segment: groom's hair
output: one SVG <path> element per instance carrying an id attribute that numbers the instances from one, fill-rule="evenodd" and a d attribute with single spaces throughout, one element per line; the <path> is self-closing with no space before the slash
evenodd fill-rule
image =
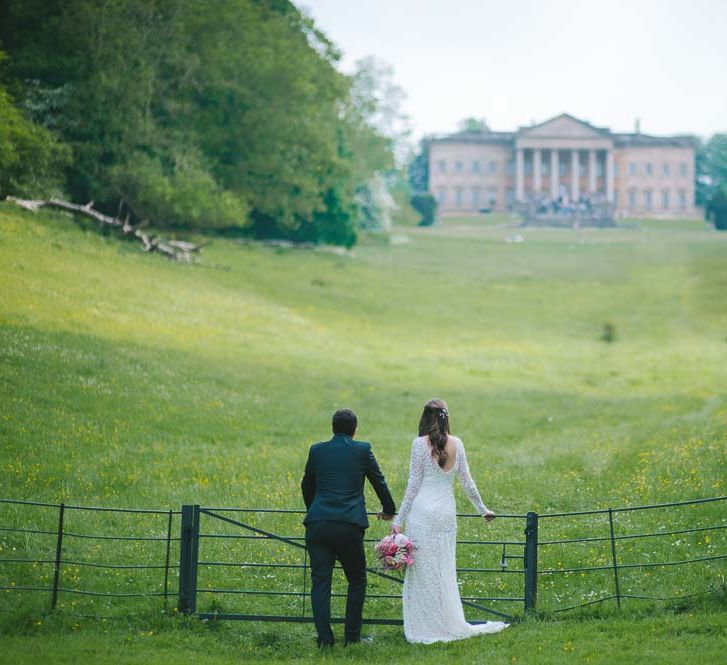
<path id="1" fill-rule="evenodd" d="M 333 415 L 332 420 L 332 429 L 334 434 L 344 434 L 349 436 L 353 436 L 357 428 L 357 418 L 353 411 L 346 409 L 337 410 Z"/>

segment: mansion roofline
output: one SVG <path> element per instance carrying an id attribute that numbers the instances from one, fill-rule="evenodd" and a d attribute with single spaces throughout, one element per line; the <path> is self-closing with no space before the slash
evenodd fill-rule
<path id="1" fill-rule="evenodd" d="M 697 136 L 687 134 L 656 136 L 643 133 L 639 131 L 631 133 L 613 132 L 608 128 L 595 126 L 566 113 L 563 113 L 542 123 L 520 127 L 515 131 L 493 131 L 486 129 L 475 131 L 464 130 L 450 134 L 434 137 L 431 143 L 490 143 L 506 145 L 514 144 L 519 136 L 525 136 L 532 130 L 546 126 L 554 121 L 561 119 L 567 119 L 612 140 L 615 147 L 623 147 L 636 146 L 643 147 L 656 146 L 695 147 Z M 568 136 L 558 136 L 552 133 L 549 138 L 571 138 Z"/>

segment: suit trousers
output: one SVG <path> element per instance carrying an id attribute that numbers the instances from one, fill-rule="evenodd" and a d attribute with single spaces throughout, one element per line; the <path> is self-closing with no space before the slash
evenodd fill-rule
<path id="1" fill-rule="evenodd" d="M 364 548 L 364 529 L 356 524 L 331 521 L 317 521 L 306 525 L 306 544 L 309 554 L 312 580 L 311 599 L 314 620 L 318 636 L 318 646 L 334 645 L 334 638 L 330 623 L 331 583 L 335 560 L 339 559 L 348 583 L 345 619 L 345 643 L 359 642 L 360 638 L 363 606 L 366 592 L 366 560 Z"/>

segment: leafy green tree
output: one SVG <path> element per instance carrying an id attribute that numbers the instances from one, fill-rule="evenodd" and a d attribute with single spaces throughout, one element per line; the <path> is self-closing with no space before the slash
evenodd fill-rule
<path id="1" fill-rule="evenodd" d="M 324 196 L 338 178 L 346 175 L 339 153 L 339 109 L 347 94 L 347 80 L 335 68 L 331 47 L 296 10 L 283 13 L 266 7 L 267 3 L 215 0 L 216 8 L 199 13 L 192 21 L 190 32 L 203 67 L 198 67 L 188 99 L 195 109 L 192 128 L 199 137 L 202 152 L 215 162 L 215 173 L 228 188 L 244 193 L 256 217 L 272 217 L 280 225 L 292 228 L 312 220 L 313 214 L 325 208 Z"/>
<path id="2" fill-rule="evenodd" d="M 707 218 L 713 222 L 716 229 L 720 230 L 727 231 L 727 184 L 719 187 L 710 200 L 707 207 Z"/>
<path id="3" fill-rule="evenodd" d="M 418 193 L 427 192 L 429 187 L 429 154 L 430 148 L 433 138 L 432 136 L 425 136 L 420 140 L 418 150 L 408 165 L 407 170 L 408 181 L 413 192 Z"/>
<path id="4" fill-rule="evenodd" d="M 63 177 L 63 168 L 67 163 L 69 155 L 67 148 L 58 142 L 51 132 L 27 119 L 21 111 L 14 103 L 8 92 L 0 84 L 0 198 L 9 195 L 34 198 L 46 197 L 60 194 Z M 0 64 L 5 56 L 0 51 Z"/>
<path id="5" fill-rule="evenodd" d="M 478 133 L 488 132 L 489 128 L 484 118 L 467 117 L 458 123 L 458 127 L 459 131 Z"/>
<path id="6" fill-rule="evenodd" d="M 352 83 L 350 96 L 352 105 L 357 109 L 361 119 L 374 133 L 389 143 L 389 154 L 383 156 L 384 161 L 389 162 L 393 156 L 397 165 L 403 164 L 409 151 L 409 139 L 411 132 L 408 116 L 402 111 L 403 103 L 406 97 L 404 90 L 394 82 L 392 67 L 386 63 L 371 56 L 357 60 L 355 70 L 351 77 Z"/>
<path id="7" fill-rule="evenodd" d="M 696 200 L 698 205 L 707 206 L 721 185 L 727 183 L 727 134 L 714 134 L 708 141 L 699 144 L 696 153 Z"/>
<path id="8" fill-rule="evenodd" d="M 359 227 L 366 231 L 390 231 L 392 226 L 392 212 L 397 206 L 392 195 L 389 190 L 386 180 L 382 175 L 376 174 L 357 191 L 356 201 L 358 205 Z"/>

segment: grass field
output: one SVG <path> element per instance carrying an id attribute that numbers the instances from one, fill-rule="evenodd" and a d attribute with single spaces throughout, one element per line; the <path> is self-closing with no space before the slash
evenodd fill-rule
<path id="1" fill-rule="evenodd" d="M 727 238 L 698 221 L 631 222 L 614 229 L 586 231 L 514 229 L 505 218 L 451 218 L 430 229 L 397 228 L 391 240 L 367 238 L 349 254 L 213 240 L 205 249 L 201 266 L 175 265 L 57 214 L 32 215 L 0 203 L 0 497 L 123 507 L 179 508 L 181 503 L 258 507 L 300 507 L 299 483 L 309 444 L 327 436 L 332 410 L 347 405 L 360 415 L 359 438 L 370 440 L 397 500 L 404 493 L 410 444 L 424 400 L 436 395 L 448 401 L 455 431 L 464 440 L 473 472 L 486 502 L 500 513 L 548 512 L 677 501 L 725 494 L 727 426 Z M 465 662 L 682 662 L 698 651 L 703 662 L 719 662 L 727 622 L 723 600 L 672 605 L 628 603 L 622 612 L 581 613 L 565 621 L 527 622 L 493 638 L 428 649 L 409 649 L 398 628 L 377 628 L 374 647 L 337 651 L 334 658 L 434 662 L 451 655 Z M 41 615 L 48 600 L 5 592 L 0 607 L 7 610 L 0 662 L 229 662 L 262 658 L 272 661 L 315 657 L 310 626 L 207 626 L 158 617 L 158 607 L 109 626 L 69 616 L 97 602 L 64 598 L 59 617 Z M 624 579 L 633 590 L 680 592 L 724 585 L 725 561 Z M 624 547 L 624 557 L 687 558 L 727 550 L 725 529 L 681 539 L 659 539 L 648 552 Z M 725 521 L 723 506 L 654 513 L 635 524 L 624 518 L 618 528 L 635 531 Z M 542 578 L 543 610 L 570 599 L 584 599 L 593 579 Z M 68 567 L 69 584 L 131 589 L 148 581 Z M 488 528 L 463 520 L 461 534 L 502 538 L 521 533 L 521 524 L 499 519 Z M 549 566 L 608 561 L 607 549 L 554 551 Z M 2 535 L 0 557 L 53 549 L 53 543 Z M 515 580 L 499 575 L 492 581 L 463 580 L 463 592 L 517 593 Z M 51 570 L 4 567 L 0 571 L 4 583 L 47 583 Z M 140 530 L 131 518 L 92 517 L 84 526 Z M 95 551 L 103 560 L 153 556 L 146 549 Z M 589 526 L 561 521 L 546 536 L 566 537 Z M 0 506 L 0 523 L 20 523 L 29 513 Z M 463 564 L 479 563 L 480 552 L 459 548 Z M 52 529 L 56 516 L 38 513 L 31 519 Z M 397 608 L 381 602 L 370 611 L 396 613 Z M 285 586 L 294 583 L 282 574 L 267 584 Z M 218 582 L 235 583 L 232 572 L 219 575 Z M 378 538 L 385 529 L 376 523 L 369 534 Z M 605 576 L 594 583 L 599 590 L 611 583 Z M 293 520 L 278 527 L 300 528 Z"/>

